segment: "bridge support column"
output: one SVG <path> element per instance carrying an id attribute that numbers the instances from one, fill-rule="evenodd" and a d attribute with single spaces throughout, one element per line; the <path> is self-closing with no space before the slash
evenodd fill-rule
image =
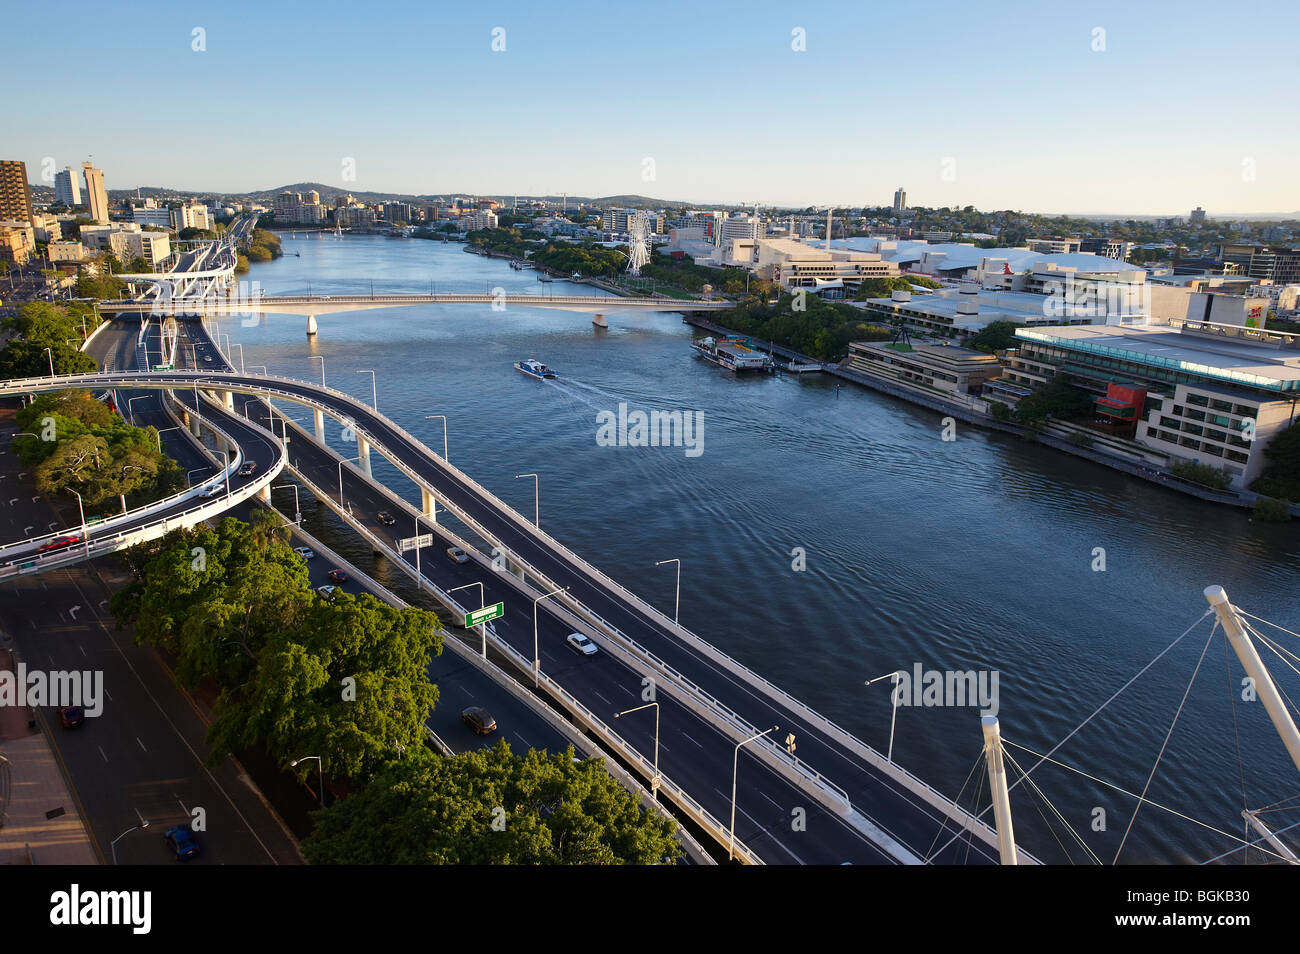
<path id="1" fill-rule="evenodd" d="M 322 410 L 317 409 L 313 409 L 313 417 L 315 437 L 318 442 L 323 444 L 325 440 L 324 415 Z"/>
<path id="2" fill-rule="evenodd" d="M 199 419 L 197 415 L 186 410 L 181 412 L 183 421 L 188 427 L 193 436 L 197 437 L 201 437 L 201 429 Z"/>
<path id="3" fill-rule="evenodd" d="M 430 522 L 437 523 L 436 514 L 436 498 L 425 488 L 421 487 L 422 507 L 423 514 L 428 518 Z"/>
<path id="4" fill-rule="evenodd" d="M 270 488 L 268 484 L 259 490 L 256 497 L 262 502 L 268 505 L 272 503 Z"/>
<path id="5" fill-rule="evenodd" d="M 367 477 L 371 476 L 370 453 L 370 444 L 362 437 L 358 433 L 357 438 L 357 444 L 360 468 Z"/>
<path id="6" fill-rule="evenodd" d="M 229 411 L 234 412 L 234 403 L 233 392 L 229 391 L 225 391 L 223 394 L 223 400 L 225 408 Z"/>
<path id="7" fill-rule="evenodd" d="M 318 332 L 318 325 L 314 315 L 309 314 L 307 317 L 307 324 L 306 333 L 308 337 L 315 337 Z"/>
<path id="8" fill-rule="evenodd" d="M 608 328 L 607 320 L 604 314 L 596 313 L 598 314 L 593 315 L 592 323 L 597 327 L 604 328 Z"/>

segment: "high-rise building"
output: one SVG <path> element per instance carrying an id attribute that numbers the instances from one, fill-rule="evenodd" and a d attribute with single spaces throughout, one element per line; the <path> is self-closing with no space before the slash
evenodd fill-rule
<path id="1" fill-rule="evenodd" d="M 1204 225 L 1206 218 L 1206 213 L 1204 209 L 1199 206 L 1191 212 L 1189 216 L 1189 223 L 1195 226 Z"/>
<path id="2" fill-rule="evenodd" d="M 894 194 L 893 203 L 893 212 L 900 213 L 906 210 L 907 206 L 906 201 L 906 192 L 901 185 Z"/>
<path id="3" fill-rule="evenodd" d="M 730 241 L 748 239 L 754 241 L 762 238 L 764 234 L 764 226 L 758 217 L 736 213 L 721 221 L 719 244 L 724 248 Z"/>
<path id="4" fill-rule="evenodd" d="M 17 221 L 27 225 L 33 225 L 32 206 L 24 161 L 0 161 L 0 221 Z"/>
<path id="5" fill-rule="evenodd" d="M 82 204 L 80 180 L 75 171 L 70 166 L 55 174 L 55 188 L 56 200 L 70 209 Z"/>
<path id="6" fill-rule="evenodd" d="M 82 164 L 84 176 L 90 217 L 96 224 L 107 224 L 109 220 L 109 211 L 108 200 L 102 170 L 95 168 L 90 162 L 86 162 Z"/>

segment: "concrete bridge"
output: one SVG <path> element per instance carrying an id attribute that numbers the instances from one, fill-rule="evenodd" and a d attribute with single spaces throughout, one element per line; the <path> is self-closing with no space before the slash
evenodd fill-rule
<path id="1" fill-rule="evenodd" d="M 731 301 L 705 301 L 658 298 L 624 298 L 613 296 L 552 296 L 502 293 L 494 294 L 327 295 L 251 296 L 158 297 L 148 301 L 103 301 L 99 307 L 103 313 L 215 317 L 285 314 L 307 316 L 307 335 L 317 334 L 316 315 L 420 305 L 458 304 L 480 304 L 502 312 L 512 306 L 558 310 L 590 314 L 595 325 L 608 328 L 606 315 L 666 311 L 686 313 L 727 311 L 735 306 Z"/>

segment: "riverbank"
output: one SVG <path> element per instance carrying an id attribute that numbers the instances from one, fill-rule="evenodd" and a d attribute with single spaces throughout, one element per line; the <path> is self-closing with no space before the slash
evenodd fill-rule
<path id="1" fill-rule="evenodd" d="M 693 326 L 716 334 L 733 335 L 750 338 L 758 348 L 797 362 L 816 364 L 826 373 L 973 425 L 1015 436 L 1122 472 L 1145 481 L 1212 503 L 1252 510 L 1260 495 L 1248 491 L 1219 491 L 1192 483 L 1165 469 L 1135 462 L 1107 452 L 1080 446 L 1042 430 L 995 420 L 973 400 L 970 405 L 942 397 L 939 392 L 930 391 L 895 381 L 889 381 L 848 368 L 838 363 L 822 362 L 789 348 L 749 336 L 701 317 L 687 315 L 683 321 Z M 1292 516 L 1300 516 L 1300 506 L 1292 506 Z"/>

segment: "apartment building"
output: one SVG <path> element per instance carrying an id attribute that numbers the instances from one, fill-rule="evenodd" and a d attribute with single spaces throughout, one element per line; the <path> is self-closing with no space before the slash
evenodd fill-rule
<path id="1" fill-rule="evenodd" d="M 103 171 L 94 167 L 90 162 L 82 163 L 86 194 L 86 201 L 89 211 L 89 217 L 97 224 L 104 225 L 109 222 L 109 206 Z"/>
<path id="2" fill-rule="evenodd" d="M 13 221 L 31 223 L 33 214 L 28 181 L 24 161 L 0 161 L 0 221 Z"/>

